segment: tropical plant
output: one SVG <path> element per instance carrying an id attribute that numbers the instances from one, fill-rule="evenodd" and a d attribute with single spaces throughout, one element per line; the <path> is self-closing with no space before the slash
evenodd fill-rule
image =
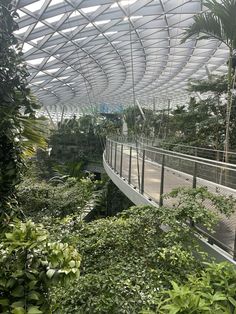
<path id="1" fill-rule="evenodd" d="M 85 224 L 81 222 L 77 223 L 75 219 L 64 220 L 62 226 L 57 225 L 59 232 L 54 228 L 54 232 L 70 243 L 76 243 L 82 256 L 81 273 L 80 279 L 72 284 L 66 292 L 59 287 L 54 290 L 54 301 L 58 306 L 57 313 L 128 313 L 140 313 L 142 308 L 157 309 L 156 300 L 161 300 L 158 292 L 172 289 L 171 281 L 175 281 L 178 286 L 184 285 L 190 275 L 197 276 L 205 267 L 201 259 L 196 258 L 196 250 L 204 260 L 204 255 L 191 234 L 195 231 L 187 225 L 189 217 L 193 217 L 194 222 L 203 224 L 210 229 L 216 218 L 214 213 L 209 213 L 205 206 L 208 197 L 219 210 L 225 202 L 227 206 L 221 210 L 225 212 L 230 212 L 234 201 L 230 198 L 221 198 L 210 193 L 204 188 L 194 190 L 178 189 L 169 196 L 182 199 L 174 208 L 155 208 L 147 206 L 133 207 L 120 213 L 116 217 L 101 219 Z M 225 277 L 225 288 L 229 284 L 229 290 L 236 287 L 229 275 Z M 160 227 L 164 225 L 171 226 L 164 231 Z M 218 289 L 220 292 L 220 281 L 223 277 L 223 273 L 218 281 Z M 214 285 L 212 279 L 209 285 Z M 166 292 L 165 298 L 169 298 Z M 236 277 L 234 272 L 232 278 Z"/>
<path id="2" fill-rule="evenodd" d="M 70 214 L 75 214 L 80 215 L 83 211 L 86 205 L 90 202 L 93 197 L 94 191 L 99 188 L 99 183 L 93 181 L 89 178 L 80 179 L 79 181 L 73 178 L 66 178 L 64 182 L 57 182 L 57 184 L 43 181 L 41 182 L 27 178 L 18 187 L 18 200 L 26 216 L 37 222 L 43 221 L 45 216 L 55 217 L 64 217 Z"/>
<path id="3" fill-rule="evenodd" d="M 193 36 L 200 35 L 196 40 L 209 39 L 214 39 L 218 40 L 226 45 L 229 49 L 228 70 L 227 104 L 226 113 L 225 147 L 225 161 L 228 162 L 229 140 L 229 131 L 230 119 L 232 103 L 232 89 L 234 84 L 235 78 L 235 73 L 233 65 L 236 62 L 233 62 L 234 58 L 234 49 L 236 49 L 236 0 L 224 0 L 220 1 L 214 0 L 207 0 L 203 1 L 205 7 L 209 10 L 201 13 L 194 16 L 194 21 L 192 25 L 187 29 L 182 40 L 182 43 L 186 41 L 189 38 Z"/>
<path id="4" fill-rule="evenodd" d="M 22 155 L 23 151 L 22 144 L 22 134 L 24 128 L 22 122 L 23 117 L 27 117 L 27 119 L 35 119 L 35 109 L 39 107 L 32 97 L 26 81 L 28 74 L 26 67 L 22 60 L 21 48 L 18 44 L 16 39 L 13 35 L 13 31 L 18 28 L 17 24 L 13 19 L 18 16 L 12 8 L 11 0 L 4 0 L 0 2 L 0 27 L 1 31 L 0 42 L 0 65 L 0 114 L 1 118 L 0 123 L 0 216 L 1 224 L 7 225 L 11 219 L 11 217 L 16 215 L 17 211 L 15 192 L 15 185 L 20 182 L 23 166 L 23 162 Z"/>
<path id="5" fill-rule="evenodd" d="M 64 285 L 79 276 L 80 256 L 76 250 L 67 244 L 63 244 L 58 242 L 50 242 L 48 233 L 40 224 L 36 225 L 32 221 L 20 222 L 10 224 L 8 232 L 5 233 L 0 245 L 0 313 L 27 314 L 51 313 L 51 310 L 49 290 L 51 285 L 60 282 Z"/>
<path id="6" fill-rule="evenodd" d="M 215 313 L 225 313 L 230 314 L 235 313 L 236 307 L 236 272 L 234 266 L 228 263 L 212 264 L 206 263 L 206 268 L 199 273 L 189 276 L 187 282 L 184 284 L 178 284 L 172 281 L 172 289 L 165 291 L 160 291 L 156 296 L 155 302 L 156 306 L 154 311 L 147 310 L 142 312 L 142 314 L 152 314 L 156 313 L 163 314 L 171 314 L 169 313 L 178 314 L 191 313 L 195 314 L 204 313 L 208 314 Z"/>
<path id="7" fill-rule="evenodd" d="M 19 116 L 19 121 L 22 127 L 22 131 L 21 138 L 23 157 L 28 158 L 34 156 L 38 148 L 45 150 L 47 146 L 47 142 L 46 140 L 48 137 L 49 130 L 48 126 L 48 122 L 46 118 L 42 117 L 36 118 L 38 117 L 32 116 L 21 116 L 20 118 Z"/>
<path id="8" fill-rule="evenodd" d="M 31 124 L 36 121 L 35 112 L 38 105 L 31 96 L 26 79 L 28 75 L 25 65 L 22 60 L 21 50 L 12 32 L 18 28 L 14 20 L 17 15 L 13 9 L 10 0 L 1 0 L 0 5 L 0 114 L 0 225 L 1 230 L 0 237 L 0 313 L 27 314 L 50 313 L 49 296 L 49 286 L 54 283 L 54 279 L 62 280 L 66 277 L 71 279 L 78 276 L 80 257 L 76 249 L 60 242 L 52 243 L 48 240 L 48 235 L 41 225 L 36 225 L 30 221 L 26 221 L 16 199 L 16 186 L 20 182 L 24 166 L 23 155 L 24 150 L 23 143 L 26 139 L 36 141 L 40 140 L 36 128 L 32 129 Z M 27 142 L 28 149 L 33 147 Z M 23 222 L 18 220 L 22 218 Z"/>

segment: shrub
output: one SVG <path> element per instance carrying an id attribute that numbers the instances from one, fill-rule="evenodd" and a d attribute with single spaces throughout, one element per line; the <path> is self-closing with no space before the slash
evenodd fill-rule
<path id="1" fill-rule="evenodd" d="M 48 234 L 41 225 L 35 225 L 32 221 L 22 222 L 17 221 L 11 224 L 9 231 L 5 234 L 0 245 L 0 313 L 24 314 L 51 313 L 49 289 L 53 284 L 60 282 L 64 285 L 79 276 L 80 256 L 75 249 L 67 244 L 49 242 Z"/>
<path id="2" fill-rule="evenodd" d="M 217 264 L 213 263 L 211 264 L 207 264 L 205 269 L 200 274 L 196 274 L 189 276 L 187 282 L 184 284 L 177 284 L 176 282 L 172 282 L 172 289 L 163 292 L 159 292 L 156 297 L 156 307 L 154 311 L 143 311 L 143 314 L 160 313 L 160 314 L 169 313 L 180 313 L 185 314 L 191 313 L 195 314 L 204 313 L 223 313 L 236 313 L 236 271 L 234 266 L 227 263 L 223 263 Z"/>

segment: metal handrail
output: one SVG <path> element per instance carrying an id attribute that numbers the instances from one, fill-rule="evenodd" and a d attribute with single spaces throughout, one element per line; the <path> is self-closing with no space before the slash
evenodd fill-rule
<path id="1" fill-rule="evenodd" d="M 147 146 L 144 147 L 146 148 L 142 148 L 149 152 L 165 154 L 165 156 L 176 157 L 182 157 L 180 158 L 186 161 L 194 161 L 200 164 L 205 165 L 209 165 L 220 168 L 220 169 L 231 170 L 236 171 L 236 165 L 228 163 L 218 161 L 210 160 L 206 158 L 191 156 L 189 156 L 189 155 L 171 151 L 159 148 L 158 148 L 161 152 L 155 150 L 155 148 L 151 148 Z M 126 146 L 134 148 L 136 151 L 137 147 L 136 146 L 129 143 L 125 143 Z M 109 139 L 111 142 L 120 144 L 124 144 L 123 142 L 114 140 L 113 139 Z M 140 146 L 139 149 L 142 149 Z"/>
<path id="2" fill-rule="evenodd" d="M 129 139 L 125 138 L 126 143 L 117 140 L 107 138 L 106 150 L 104 155 L 107 162 L 122 179 L 126 179 L 129 185 L 133 186 L 137 185 L 137 178 L 140 183 L 138 186 L 140 194 L 151 200 L 154 200 L 159 206 L 163 206 L 163 196 L 166 192 L 164 188 L 165 181 L 168 176 L 166 176 L 165 170 L 174 170 L 174 173 L 183 174 L 194 189 L 197 187 L 197 183 L 201 185 L 206 183 L 211 185 L 214 187 L 223 188 L 224 193 L 229 194 L 236 194 L 236 189 L 218 183 L 218 182 L 206 180 L 204 177 L 199 176 L 198 170 L 201 165 L 210 167 L 209 173 L 215 169 L 225 170 L 233 173 L 233 178 L 228 175 L 228 179 L 233 179 L 236 178 L 236 169 L 229 164 L 221 162 L 216 162 L 212 163 L 213 161 L 204 158 L 186 155 L 186 154 L 177 153 L 162 149 L 158 151 L 145 145 L 143 147 L 139 147 L 127 141 Z M 155 195 L 154 197 L 152 192 L 145 187 L 145 175 L 146 163 L 155 164 L 159 166 L 159 187 L 158 202 Z M 209 244 L 216 244 L 216 245 L 232 255 L 236 261 L 236 237 L 232 243 L 231 237 L 230 241 L 225 243 L 196 226 L 195 230 L 199 229 L 198 231 L 208 238 Z M 138 164 L 141 162 L 141 174 L 136 173 L 136 177 L 133 182 L 132 175 L 132 158 L 136 158 L 131 154 L 135 151 L 137 152 Z M 184 169 L 186 170 L 172 168 L 173 166 L 172 160 L 176 160 L 174 159 L 184 161 Z M 148 159 L 148 153 L 154 153 L 157 158 L 154 158 L 155 162 Z M 190 162 L 190 172 L 188 166 L 186 167 L 186 162 Z M 235 231 L 231 228 L 230 236 Z M 127 167 L 124 169 L 124 162 L 126 162 Z M 204 167 L 200 171 L 206 171 Z M 126 171 L 126 178 L 124 178 L 124 174 Z M 121 149 L 117 149 L 119 145 Z"/>
<path id="3" fill-rule="evenodd" d="M 161 143 L 169 145 L 174 146 L 184 147 L 197 149 L 202 150 L 213 152 L 225 153 L 225 151 L 224 150 L 220 150 L 207 148 L 196 146 L 187 145 L 183 144 L 178 144 L 164 141 L 160 139 L 158 139 Z M 143 137 L 140 137 L 141 141 L 143 139 L 147 141 L 151 141 L 153 142 L 157 139 L 151 139 Z M 228 153 L 231 155 L 235 155 L 236 158 L 236 152 L 234 151 L 229 151 Z"/>

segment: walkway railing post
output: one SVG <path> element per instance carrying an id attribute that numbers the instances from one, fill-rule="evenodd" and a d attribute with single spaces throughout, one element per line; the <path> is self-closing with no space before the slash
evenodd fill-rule
<path id="1" fill-rule="evenodd" d="M 115 152 L 114 165 L 114 169 L 116 172 L 117 160 L 117 143 L 115 143 Z"/>
<path id="2" fill-rule="evenodd" d="M 144 183 L 145 167 L 145 150 L 143 149 L 142 159 L 142 163 L 141 178 L 141 186 L 140 193 L 143 194 L 144 192 Z"/>
<path id="3" fill-rule="evenodd" d="M 236 262 L 236 230 L 235 228 L 235 233 L 234 246 L 233 256 L 233 260 L 235 260 Z"/>
<path id="4" fill-rule="evenodd" d="M 113 142 L 111 142 L 111 157 L 110 164 L 112 168 L 113 154 Z"/>
<path id="5" fill-rule="evenodd" d="M 130 147 L 129 160 L 129 167 L 128 180 L 129 185 L 131 182 L 131 176 L 132 162 L 132 146 Z"/>
<path id="6" fill-rule="evenodd" d="M 197 182 L 197 162 L 194 162 L 193 177 L 192 188 L 196 188 Z"/>
<path id="7" fill-rule="evenodd" d="M 197 185 L 197 162 L 194 162 L 193 177 L 192 188 L 193 188 L 195 189 Z M 194 225 L 194 222 L 190 216 L 190 226 L 193 227 L 194 227 L 195 223 Z"/>
<path id="8" fill-rule="evenodd" d="M 107 162 L 108 150 L 108 140 L 106 137 L 106 142 L 105 155 L 105 159 Z"/>
<path id="9" fill-rule="evenodd" d="M 110 141 L 108 138 L 107 145 L 108 150 L 107 153 L 107 161 L 109 165 L 110 162 Z"/>
<path id="10" fill-rule="evenodd" d="M 159 205 L 161 208 L 163 205 L 163 201 L 164 185 L 164 179 L 165 163 L 165 156 L 163 153 L 162 158 L 161 174 L 160 189 Z"/>
<path id="11" fill-rule="evenodd" d="M 123 144 L 121 144 L 121 149 L 120 164 L 120 175 L 122 178 L 122 174 L 123 160 Z"/>

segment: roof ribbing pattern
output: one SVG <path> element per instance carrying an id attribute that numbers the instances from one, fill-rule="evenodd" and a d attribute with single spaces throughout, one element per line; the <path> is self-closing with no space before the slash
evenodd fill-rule
<path id="1" fill-rule="evenodd" d="M 168 98 L 172 104 L 182 103 L 187 96 L 186 88 L 189 77 L 200 79 L 206 76 L 205 64 L 210 71 L 216 71 L 224 73 L 227 56 L 227 49 L 216 40 L 198 42 L 194 38 L 180 45 L 183 30 L 193 22 L 193 15 L 203 10 L 200 0 L 122 0 L 118 1 L 106 0 L 19 0 L 17 4 L 19 29 L 14 33 L 23 45 L 23 50 L 30 74 L 29 80 L 32 90 L 43 105 L 52 111 L 60 110 L 63 106 L 68 111 L 74 112 L 81 107 L 96 104 L 107 103 L 111 105 L 126 105 L 133 104 L 134 96 L 142 105 L 156 103 L 156 108 L 166 106 Z"/>

